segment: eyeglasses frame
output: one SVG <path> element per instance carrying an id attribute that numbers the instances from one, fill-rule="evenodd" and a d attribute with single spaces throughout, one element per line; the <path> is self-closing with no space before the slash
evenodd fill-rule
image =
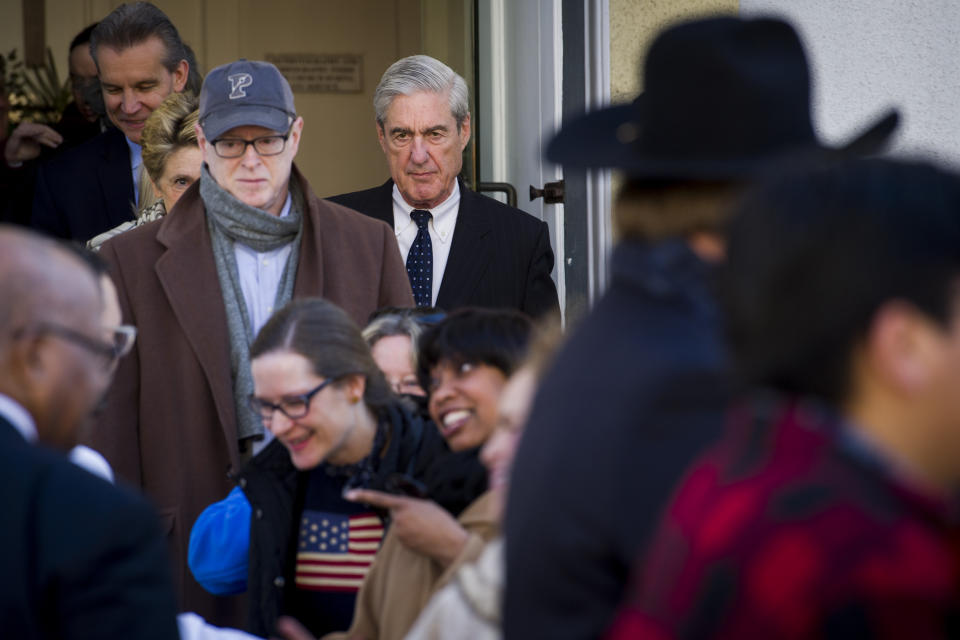
<path id="1" fill-rule="evenodd" d="M 248 147 L 252 146 L 257 154 L 262 157 L 273 157 L 281 154 L 285 149 L 287 141 L 291 134 L 292 130 L 288 130 L 286 134 L 273 134 L 264 136 L 260 136 L 249 140 L 241 138 L 223 137 L 210 141 L 211 146 L 218 157 L 225 159 L 236 159 L 244 156 Z M 261 152 L 256 145 L 257 142 L 269 138 L 280 138 L 284 141 L 281 149 L 275 153 L 266 154 Z M 226 140 L 240 142 L 244 145 L 242 151 L 237 155 L 223 155 L 217 148 L 218 143 Z"/>
<path id="2" fill-rule="evenodd" d="M 126 335 L 131 337 L 121 346 L 101 341 L 69 327 L 58 323 L 47 321 L 38 323 L 32 330 L 37 334 L 50 334 L 67 340 L 86 349 L 93 354 L 103 358 L 107 361 L 109 367 L 131 350 L 136 338 L 137 332 L 135 327 L 131 325 L 120 325 L 110 328 L 114 332 Z M 22 329 L 14 333 L 18 337 L 29 330 L 27 329 Z"/>
<path id="3" fill-rule="evenodd" d="M 330 384 L 337 380 L 331 377 L 326 379 L 320 384 L 311 390 L 302 394 L 292 394 L 284 397 L 290 399 L 303 401 L 305 409 L 302 414 L 294 415 L 290 415 L 282 405 L 274 403 L 258 398 L 252 393 L 248 398 L 248 405 L 253 412 L 265 423 L 271 420 L 275 412 L 279 411 L 290 420 L 296 420 L 304 417 L 309 414 L 312 398 L 325 388 Z M 265 417 L 260 408 L 270 408 L 270 417 Z"/>

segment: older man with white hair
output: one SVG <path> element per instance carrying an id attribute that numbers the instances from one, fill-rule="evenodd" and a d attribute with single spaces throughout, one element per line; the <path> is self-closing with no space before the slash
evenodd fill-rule
<path id="1" fill-rule="evenodd" d="M 556 287 L 551 277 L 554 261 L 547 225 L 529 214 L 471 191 L 460 177 L 464 151 L 472 133 L 467 88 L 465 80 L 441 61 L 422 54 L 401 59 L 388 68 L 375 91 L 376 132 L 390 169 L 391 178 L 380 187 L 336 196 L 331 200 L 386 222 L 393 227 L 418 306 L 436 306 L 449 311 L 462 306 L 513 308 L 533 316 L 560 311 Z"/>

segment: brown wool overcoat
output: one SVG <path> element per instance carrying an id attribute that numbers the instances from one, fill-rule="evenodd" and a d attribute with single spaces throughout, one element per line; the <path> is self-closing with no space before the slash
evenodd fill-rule
<path id="1" fill-rule="evenodd" d="M 141 488 L 157 507 L 168 535 L 183 609 L 197 612 L 216 624 L 243 624 L 238 602 L 209 595 L 192 579 L 186 564 L 188 537 L 195 519 L 206 506 L 226 496 L 232 486 L 228 473 L 237 472 L 240 463 L 225 311 L 202 201 L 195 183 L 165 218 L 120 235 L 105 243 L 100 253 L 107 261 L 118 290 L 124 321 L 138 327 L 138 339 L 132 352 L 121 361 L 107 399 L 106 411 L 83 438 L 85 443 L 104 454 L 120 479 Z M 320 296 L 343 307 L 361 327 L 371 312 L 382 306 L 413 306 L 412 293 L 392 229 L 386 224 L 316 197 L 295 166 L 290 180 L 298 180 L 307 202 L 293 297 Z"/>

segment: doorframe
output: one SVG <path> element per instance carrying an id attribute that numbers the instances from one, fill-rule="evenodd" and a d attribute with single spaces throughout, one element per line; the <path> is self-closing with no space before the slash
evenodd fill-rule
<path id="1" fill-rule="evenodd" d="M 587 311 L 606 288 L 611 240 L 610 225 L 610 172 L 566 170 L 543 159 L 542 151 L 564 120 L 609 102 L 610 90 L 609 0 L 476 0 L 477 64 L 478 170 L 483 181 L 512 183 L 521 195 L 518 207 L 547 222 L 556 259 L 554 276 L 564 317 L 577 318 Z M 542 200 L 527 201 L 528 185 L 538 186 L 560 179 L 565 180 L 566 203 L 545 205 Z"/>

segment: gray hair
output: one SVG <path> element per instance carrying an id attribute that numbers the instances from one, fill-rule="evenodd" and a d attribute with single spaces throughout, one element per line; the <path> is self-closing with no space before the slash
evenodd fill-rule
<path id="1" fill-rule="evenodd" d="M 374 93 L 374 105 L 377 124 L 383 129 L 387 111 L 396 95 L 404 95 L 408 96 L 421 91 L 427 91 L 440 94 L 448 93 L 450 110 L 459 129 L 469 115 L 468 89 L 464 79 L 441 61 L 426 55 L 414 55 L 399 60 L 391 65 L 384 73 Z"/>
<path id="2" fill-rule="evenodd" d="M 414 372 L 416 371 L 417 363 L 417 341 L 424 329 L 414 318 L 407 314 L 397 313 L 389 313 L 373 319 L 362 331 L 362 335 L 367 344 L 371 349 L 382 338 L 394 336 L 408 336 L 411 341 L 411 358 Z"/>

